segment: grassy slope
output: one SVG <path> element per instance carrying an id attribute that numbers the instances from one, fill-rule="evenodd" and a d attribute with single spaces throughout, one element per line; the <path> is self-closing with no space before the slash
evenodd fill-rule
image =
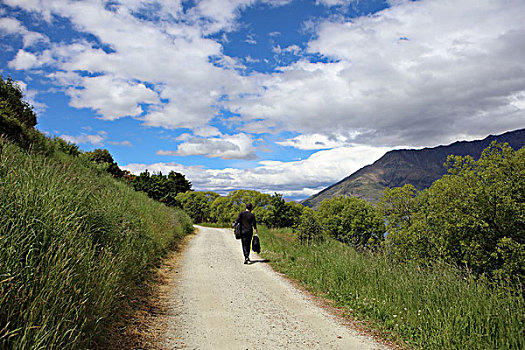
<path id="1" fill-rule="evenodd" d="M 368 321 L 369 325 L 404 342 L 410 347 L 424 349 L 525 349 L 525 306 L 523 296 L 515 287 L 491 286 L 488 282 L 461 275 L 458 270 L 448 267 L 435 267 L 433 271 L 413 265 L 396 265 L 383 256 L 374 256 L 359 254 L 349 247 L 334 241 L 310 247 L 297 244 L 291 232 L 284 230 L 277 231 L 263 230 L 261 234 L 262 256 L 270 260 L 273 267 L 305 285 L 310 290 L 335 301 L 346 310 L 350 317 Z"/>
<path id="2" fill-rule="evenodd" d="M 186 215 L 151 200 L 122 183 L 117 182 L 104 172 L 95 169 L 78 158 L 51 159 L 36 155 L 29 155 L 17 147 L 0 140 L 0 349 L 83 349 L 96 347 L 112 318 L 118 315 L 120 306 L 130 286 L 136 284 L 151 264 L 182 236 L 191 230 L 191 221 Z"/>

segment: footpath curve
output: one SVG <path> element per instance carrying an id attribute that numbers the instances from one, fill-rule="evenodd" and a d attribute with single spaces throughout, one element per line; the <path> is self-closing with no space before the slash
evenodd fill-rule
<path id="1" fill-rule="evenodd" d="M 315 304 L 310 298 L 272 270 L 262 259 L 252 252 L 252 264 L 244 265 L 240 242 L 234 239 L 232 230 L 198 227 L 198 233 L 189 244 L 181 262 L 176 285 L 169 298 L 168 327 L 162 346 L 167 349 L 226 349 L 230 350 L 241 349 L 343 349 L 348 350 L 389 349 L 383 345 L 374 342 L 371 337 L 361 335 L 345 326 L 337 318 Z"/>

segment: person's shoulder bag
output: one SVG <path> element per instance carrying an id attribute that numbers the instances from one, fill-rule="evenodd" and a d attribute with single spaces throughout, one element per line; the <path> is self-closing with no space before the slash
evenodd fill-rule
<path id="1" fill-rule="evenodd" d="M 241 223 L 235 223 L 234 230 L 235 238 L 237 239 L 241 239 L 242 235 L 241 227 Z"/>

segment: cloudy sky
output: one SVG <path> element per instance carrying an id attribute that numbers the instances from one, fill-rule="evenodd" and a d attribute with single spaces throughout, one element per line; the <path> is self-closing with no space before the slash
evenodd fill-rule
<path id="1" fill-rule="evenodd" d="M 397 148 L 435 146 L 461 140 L 470 140 L 525 127 L 525 1 L 521 0 L 196 0 L 81 0 L 0 0 L 0 74 L 17 80 L 37 112 L 39 130 L 76 143 L 85 151 L 106 147 L 121 167 L 139 173 L 147 168 L 151 172 L 175 170 L 186 175 L 196 190 L 211 190 L 221 193 L 240 188 L 279 193 L 294 199 L 304 199 L 380 158 L 386 151 Z"/>

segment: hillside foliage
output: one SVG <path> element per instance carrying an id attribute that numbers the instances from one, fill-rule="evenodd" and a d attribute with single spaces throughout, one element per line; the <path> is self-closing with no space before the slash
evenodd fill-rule
<path id="1" fill-rule="evenodd" d="M 59 138 L 48 138 L 35 129 L 36 117 L 31 107 L 23 101 L 21 89 L 11 80 L 0 79 L 0 349 L 79 349 L 100 348 L 112 322 L 122 314 L 122 305 L 128 299 L 133 288 L 138 288 L 155 262 L 184 235 L 193 230 L 191 220 L 183 211 L 165 206 L 136 191 L 125 181 L 116 180 L 114 174 L 109 174 L 107 165 L 115 163 L 92 158 L 101 155 L 110 157 L 109 152 L 82 153 L 77 146 Z"/>
<path id="2" fill-rule="evenodd" d="M 180 206 L 175 197 L 180 193 L 183 193 L 187 191 L 191 191 L 192 185 L 185 177 L 183 174 L 172 171 L 167 175 L 162 174 L 162 172 L 151 174 L 146 170 L 138 176 L 130 176 L 129 180 L 134 189 L 146 193 L 150 198 L 170 206 Z"/>
<path id="3" fill-rule="evenodd" d="M 421 263 L 427 263 L 433 261 L 442 261 L 465 267 L 477 274 L 486 274 L 490 276 L 510 278 L 523 281 L 525 277 L 525 148 L 515 151 L 507 145 L 494 143 L 483 152 L 478 162 L 469 157 L 449 156 L 448 161 L 449 174 L 434 183 L 429 189 L 419 192 L 409 185 L 399 188 L 386 190 L 379 206 L 386 217 L 388 229 L 387 248 L 398 260 L 414 260 Z"/>

